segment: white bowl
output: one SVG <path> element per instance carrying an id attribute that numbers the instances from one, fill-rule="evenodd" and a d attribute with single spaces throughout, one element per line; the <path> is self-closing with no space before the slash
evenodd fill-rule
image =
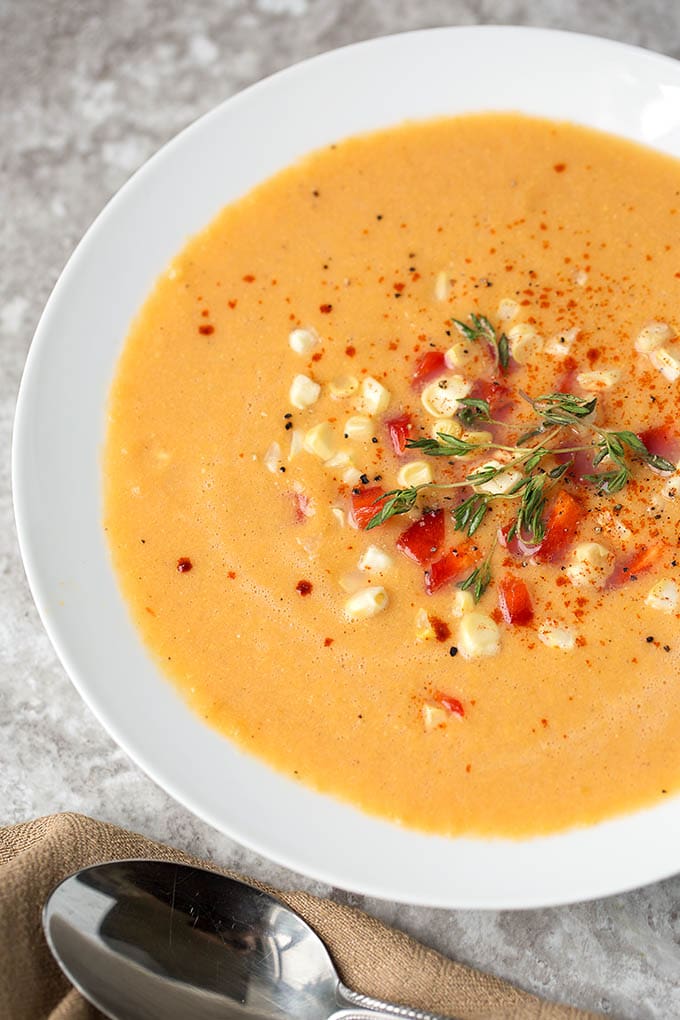
<path id="1" fill-rule="evenodd" d="M 112 736 L 155 781 L 199 816 L 260 853 L 331 884 L 390 899 L 446 907 L 530 908 L 605 895 L 665 877 L 677 870 L 680 860 L 680 798 L 592 827 L 530 840 L 440 838 L 402 829 L 299 786 L 238 749 L 195 717 L 151 660 L 132 625 L 114 578 L 103 530 L 100 455 L 105 428 L 105 405 L 117 358 L 132 318 L 171 256 L 225 204 L 308 151 L 348 135 L 414 118 L 479 110 L 515 110 L 574 121 L 625 136 L 680 156 L 680 64 L 670 59 L 601 39 L 534 29 L 475 27 L 436 29 L 370 41 L 314 58 L 276 75 L 235 96 L 191 126 L 150 160 L 106 207 L 75 251 L 49 300 L 34 339 L 21 386 L 14 435 L 14 496 L 20 543 L 31 588 L 46 629 L 75 686 Z"/>

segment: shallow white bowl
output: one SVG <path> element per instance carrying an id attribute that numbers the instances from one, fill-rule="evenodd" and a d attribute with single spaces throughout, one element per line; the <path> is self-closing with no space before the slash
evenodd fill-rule
<path id="1" fill-rule="evenodd" d="M 430 30 L 370 41 L 312 59 L 278 74 L 232 98 L 190 127 L 146 164 L 102 212 L 74 253 L 50 298 L 33 341 L 21 387 L 14 436 L 14 497 L 20 542 L 29 581 L 45 627 L 76 688 L 113 737 L 146 772 L 179 801 L 219 829 L 275 860 L 332 884 L 391 899 L 447 907 L 532 907 L 601 896 L 668 876 L 680 867 L 680 799 L 674 798 L 654 808 L 596 826 L 550 837 L 519 841 L 438 838 L 404 830 L 297 785 L 237 749 L 194 717 L 152 662 L 132 626 L 115 581 L 102 528 L 100 454 L 105 428 L 105 405 L 116 362 L 131 321 L 153 283 L 174 254 L 227 203 L 304 153 L 344 136 L 414 118 L 479 110 L 513 110 L 571 120 L 613 132 L 680 156 L 680 64 L 668 58 L 600 39 L 533 29 L 478 27 Z"/>

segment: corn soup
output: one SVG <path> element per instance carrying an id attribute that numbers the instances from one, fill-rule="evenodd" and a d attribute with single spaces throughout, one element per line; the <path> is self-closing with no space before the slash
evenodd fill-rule
<path id="1" fill-rule="evenodd" d="M 404 825 L 436 833 L 524 836 L 584 825 L 652 803 L 680 788 L 680 655 L 678 550 L 680 322 L 680 164 L 669 157 L 581 127 L 513 115 L 487 114 L 410 124 L 341 142 L 309 156 L 227 207 L 177 255 L 148 298 L 127 338 L 111 393 L 104 464 L 106 532 L 123 594 L 147 647 L 195 712 L 245 749 L 301 782 Z"/>

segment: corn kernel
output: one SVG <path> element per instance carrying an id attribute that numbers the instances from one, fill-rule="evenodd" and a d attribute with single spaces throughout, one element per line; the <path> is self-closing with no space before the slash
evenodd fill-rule
<path id="1" fill-rule="evenodd" d="M 547 647 L 568 651 L 573 649 L 575 645 L 576 637 L 573 631 L 569 628 L 552 619 L 548 619 L 541 624 L 537 630 L 537 634 L 540 641 Z"/>
<path id="2" fill-rule="evenodd" d="M 345 423 L 344 434 L 346 440 L 371 440 L 375 434 L 375 425 L 372 419 L 363 414 L 353 414 Z"/>
<path id="3" fill-rule="evenodd" d="M 277 472 L 279 469 L 281 458 L 281 449 L 278 442 L 272 442 L 263 456 L 263 463 L 268 470 L 273 473 Z"/>
<path id="4" fill-rule="evenodd" d="M 346 466 L 352 462 L 351 454 L 345 449 L 341 449 L 336 452 L 328 459 L 324 462 L 324 466 L 330 470 Z"/>
<path id="5" fill-rule="evenodd" d="M 373 421 L 370 417 L 362 415 L 354 415 L 347 419 L 344 428 L 344 436 L 347 438 L 362 441 L 370 440 L 375 435 L 375 426 Z"/>
<path id="6" fill-rule="evenodd" d="M 476 444 L 488 446 L 493 443 L 494 438 L 492 433 L 487 431 L 480 430 L 478 431 L 467 431 L 463 433 L 462 437 L 465 441 Z"/>
<path id="7" fill-rule="evenodd" d="M 301 429 L 293 429 L 290 434 L 290 450 L 288 456 L 288 461 L 291 461 L 303 450 L 304 434 Z"/>
<path id="8" fill-rule="evenodd" d="M 359 570 L 375 573 L 383 573 L 390 569 L 393 564 L 393 559 L 383 550 L 374 545 L 370 545 L 360 557 L 358 564 Z"/>
<path id="9" fill-rule="evenodd" d="M 442 706 L 430 701 L 425 701 L 422 706 L 422 713 L 423 723 L 426 731 L 430 732 L 446 724 L 448 720 L 449 713 Z"/>
<path id="10" fill-rule="evenodd" d="M 368 414 L 373 415 L 380 414 L 388 408 L 390 402 L 391 396 L 390 392 L 377 380 L 370 376 L 366 376 L 363 381 L 362 387 L 363 405 Z"/>
<path id="11" fill-rule="evenodd" d="M 572 561 L 566 568 L 566 573 L 573 585 L 577 587 L 588 586 L 598 588 L 602 588 L 613 571 L 614 563 L 614 554 L 605 546 L 596 542 L 585 542 L 577 545 L 574 551 Z"/>
<path id="12" fill-rule="evenodd" d="M 421 401 L 426 411 L 435 417 L 452 417 L 458 409 L 458 401 L 468 395 L 471 389 L 471 384 L 460 375 L 447 375 L 439 378 L 425 387 L 421 395 Z"/>
<path id="13" fill-rule="evenodd" d="M 475 603 L 472 593 L 468 590 L 462 590 L 458 589 L 454 595 L 451 613 L 456 618 L 461 618 L 467 613 L 474 611 Z"/>
<path id="14" fill-rule="evenodd" d="M 655 583 L 649 592 L 645 600 L 646 605 L 659 611 L 669 614 L 675 612 L 678 606 L 679 596 L 678 585 L 672 580 L 665 578 Z"/>
<path id="15" fill-rule="evenodd" d="M 634 347 L 639 353 L 648 354 L 663 346 L 665 342 L 674 338 L 675 332 L 666 322 L 651 322 L 644 327 L 638 334 L 635 340 Z"/>
<path id="16" fill-rule="evenodd" d="M 431 436 L 436 439 L 440 433 L 446 435 L 456 437 L 460 437 L 463 431 L 461 425 L 457 422 L 450 418 L 436 420 L 432 426 Z"/>
<path id="17" fill-rule="evenodd" d="M 485 493 L 491 495 L 502 495 L 507 494 L 522 477 L 521 472 L 515 469 L 506 469 L 497 474 L 485 482 L 478 483 L 473 486 L 477 492 Z M 479 466 L 476 470 L 478 472 L 482 471 L 486 468 L 492 468 L 499 469 L 503 467 L 500 461 L 496 460 L 491 460 Z"/>
<path id="18" fill-rule="evenodd" d="M 421 642 L 434 639 L 436 635 L 428 614 L 425 609 L 421 608 L 416 612 L 415 623 L 416 640 Z"/>
<path id="19" fill-rule="evenodd" d="M 351 620 L 356 621 L 373 617 L 387 608 L 389 601 L 386 591 L 381 585 L 357 591 L 345 602 L 345 613 Z"/>
<path id="20" fill-rule="evenodd" d="M 577 375 L 577 382 L 580 387 L 589 392 L 594 392 L 611 389 L 619 381 L 621 374 L 619 370 L 615 369 L 608 369 L 606 370 L 597 370 L 582 372 Z"/>
<path id="21" fill-rule="evenodd" d="M 294 378 L 289 391 L 289 398 L 292 405 L 298 409 L 302 410 L 314 404 L 319 398 L 321 391 L 321 386 L 307 376 L 302 374 L 298 374 Z"/>
<path id="22" fill-rule="evenodd" d="M 491 656 L 498 653 L 500 646 L 500 630 L 494 620 L 488 615 L 476 611 L 465 614 L 462 618 L 459 629 L 458 646 L 462 655 L 468 659 Z"/>
<path id="23" fill-rule="evenodd" d="M 445 271 L 440 271 L 436 276 L 434 292 L 436 300 L 441 301 L 446 301 L 450 292 L 450 285 L 449 274 Z"/>
<path id="24" fill-rule="evenodd" d="M 334 434 L 332 429 L 328 422 L 321 422 L 307 431 L 304 438 L 303 445 L 305 450 L 326 462 L 334 455 L 336 448 L 336 443 Z"/>
<path id="25" fill-rule="evenodd" d="M 566 358 L 570 353 L 574 343 L 578 336 L 579 332 L 578 327 L 573 327 L 568 330 L 557 333 L 546 341 L 543 351 L 553 357 L 560 359 Z"/>
<path id="26" fill-rule="evenodd" d="M 361 479 L 363 473 L 353 465 L 348 465 L 343 472 L 342 477 L 343 482 L 348 485 L 353 486 L 357 485 Z"/>
<path id="27" fill-rule="evenodd" d="M 531 361 L 540 350 L 543 342 L 541 337 L 532 326 L 526 323 L 519 323 L 509 329 L 507 335 L 509 342 L 511 355 L 518 364 L 524 365 Z"/>
<path id="28" fill-rule="evenodd" d="M 292 350 L 300 354 L 306 354 L 319 343 L 319 338 L 314 330 L 298 328 L 293 330 L 289 335 L 289 344 Z"/>
<path id="29" fill-rule="evenodd" d="M 503 322 L 507 322 L 516 317 L 520 310 L 518 302 L 513 299 L 505 298 L 500 301 L 498 307 L 498 318 Z"/>
<path id="30" fill-rule="evenodd" d="M 356 377 L 347 375 L 348 376 L 339 376 L 333 379 L 328 385 L 328 392 L 332 399 L 337 400 L 345 399 L 355 393 L 359 387 L 359 382 Z"/>
<path id="31" fill-rule="evenodd" d="M 431 467 L 426 461 L 414 461 L 404 465 L 400 470 L 397 477 L 398 485 L 402 488 L 407 488 L 420 485 L 429 484 L 433 478 Z"/>
<path id="32" fill-rule="evenodd" d="M 353 485 L 357 484 L 361 477 L 361 473 L 355 466 L 352 460 L 351 454 L 346 450 L 340 450 L 324 461 L 324 467 L 329 470 L 342 469 L 341 478 L 346 484 Z"/>
<path id="33" fill-rule="evenodd" d="M 344 527 L 346 522 L 345 518 L 345 514 L 343 510 L 339 507 L 331 507 L 330 510 L 332 516 L 339 527 Z"/>
<path id="34" fill-rule="evenodd" d="M 445 353 L 444 358 L 446 366 L 450 369 L 460 369 L 465 367 L 475 357 L 475 353 L 470 342 L 460 341 L 453 344 Z"/>
<path id="35" fill-rule="evenodd" d="M 675 351 L 672 351 L 665 347 L 661 347 L 653 351 L 649 355 L 649 359 L 655 368 L 670 382 L 676 382 L 680 377 L 680 359 Z"/>

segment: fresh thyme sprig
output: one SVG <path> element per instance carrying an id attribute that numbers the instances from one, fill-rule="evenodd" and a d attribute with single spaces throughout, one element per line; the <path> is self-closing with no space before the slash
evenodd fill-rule
<path id="1" fill-rule="evenodd" d="M 582 398 L 570 393 L 562 392 L 555 392 L 532 399 L 525 392 L 519 391 L 522 398 L 527 401 L 541 420 L 541 425 L 560 426 L 577 426 L 583 424 L 584 420 L 593 415 L 597 404 L 597 397 L 589 398 Z"/>
<path id="2" fill-rule="evenodd" d="M 485 493 L 476 492 L 463 501 L 451 512 L 456 530 L 466 532 L 470 537 L 475 533 L 483 521 L 494 497 Z"/>
<path id="3" fill-rule="evenodd" d="M 435 438 L 425 438 L 418 440 L 406 440 L 406 448 L 414 450 L 418 450 L 428 456 L 461 457 L 473 452 L 487 449 L 489 444 L 470 441 L 444 433 L 438 432 Z"/>
<path id="4" fill-rule="evenodd" d="M 456 319 L 452 319 L 453 324 L 468 341 L 473 342 L 481 340 L 487 342 L 491 348 L 496 361 L 504 372 L 508 370 L 510 357 L 509 342 L 504 332 L 498 335 L 489 319 L 485 316 L 471 313 L 469 317 L 471 325 Z"/>
<path id="5" fill-rule="evenodd" d="M 381 525 L 394 516 L 406 514 L 412 510 L 422 489 L 430 487 L 432 483 L 427 483 L 403 489 L 392 489 L 384 495 L 375 500 L 375 505 L 382 504 L 379 511 L 367 524 L 365 530 L 370 530 Z"/>
<path id="6" fill-rule="evenodd" d="M 675 466 L 669 461 L 650 452 L 639 436 L 628 430 L 615 431 L 596 429 L 599 438 L 596 444 L 596 454 L 593 460 L 593 466 L 597 467 L 607 457 L 615 464 L 612 469 L 583 476 L 596 486 L 598 493 L 615 494 L 625 487 L 632 475 L 632 470 L 626 453 L 630 453 L 642 462 L 662 472 L 675 472 Z"/>
<path id="7" fill-rule="evenodd" d="M 456 414 L 459 420 L 464 424 L 469 426 L 473 424 L 492 421 L 489 401 L 483 399 L 467 398 L 462 398 L 458 400 L 458 409 Z"/>
<path id="8" fill-rule="evenodd" d="M 597 398 L 582 398 L 572 394 L 563 392 L 553 392 L 533 399 L 521 390 L 520 395 L 532 408 L 539 419 L 535 426 L 522 434 L 517 440 L 517 445 L 522 445 L 545 431 L 546 427 L 557 428 L 571 427 L 577 430 L 583 428 L 593 416 L 597 403 Z"/>
<path id="9" fill-rule="evenodd" d="M 491 562 L 497 543 L 494 541 L 489 551 L 480 565 L 473 570 L 464 580 L 458 583 L 458 587 L 463 591 L 470 590 L 472 594 L 475 603 L 479 602 L 492 580 Z"/>
<path id="10" fill-rule="evenodd" d="M 638 461 L 664 473 L 677 470 L 673 463 L 649 451 L 642 439 L 631 430 L 605 430 L 592 423 L 598 398 L 582 398 L 570 393 L 556 392 L 533 398 L 521 393 L 539 418 L 534 428 L 520 436 L 515 445 L 504 445 L 493 442 L 474 442 L 442 432 L 431 438 L 407 441 L 406 446 L 427 456 L 457 458 L 492 449 L 512 454 L 505 463 L 481 464 L 459 481 L 447 483 L 430 482 L 408 488 L 392 490 L 375 501 L 381 508 L 367 525 L 367 530 L 381 525 L 391 518 L 412 511 L 423 490 L 472 488 L 473 492 L 451 511 L 456 530 L 471 536 L 478 530 L 495 500 L 517 501 L 517 508 L 507 533 L 508 541 L 518 535 L 538 545 L 544 540 L 546 529 L 545 512 L 550 492 L 564 477 L 573 465 L 573 458 L 551 466 L 549 459 L 582 451 L 594 451 L 593 466 L 597 467 L 608 457 L 614 468 L 584 476 L 585 480 L 593 484 L 599 494 L 613 495 L 626 486 L 633 474 L 632 462 Z M 477 601 L 490 583 L 492 549 L 483 562 L 459 586 L 472 589 Z M 460 401 L 463 411 L 473 420 L 492 421 L 488 401 L 470 399 Z M 488 484 L 504 473 L 520 469 L 520 477 L 505 491 L 489 491 Z M 473 327 L 456 324 L 488 340 L 493 327 L 485 317 L 472 315 Z M 574 434 L 589 440 L 572 446 L 562 445 L 564 429 Z M 540 441 L 532 446 L 524 445 L 537 436 Z"/>
<path id="11" fill-rule="evenodd" d="M 483 450 L 493 449 L 516 453 L 504 464 L 492 463 L 482 464 L 466 475 L 465 480 L 449 483 L 425 483 L 417 489 L 450 489 L 472 487 L 475 491 L 452 511 L 455 528 L 471 537 L 482 523 L 493 501 L 499 499 L 520 501 L 515 526 L 520 533 L 527 528 L 533 542 L 540 542 L 543 536 L 541 516 L 546 501 L 543 493 L 555 484 L 570 466 L 570 461 L 547 472 L 533 474 L 543 460 L 554 452 L 551 447 L 541 444 L 526 448 L 499 445 L 491 442 L 472 444 L 439 432 L 436 439 L 407 442 L 407 448 L 418 449 L 433 456 L 463 456 L 472 449 Z M 390 492 L 379 513 L 370 522 L 369 527 L 373 527 L 398 514 L 408 512 L 415 504 L 417 493 L 413 488 Z M 507 492 L 489 492 L 482 489 L 503 474 L 519 467 L 523 468 L 521 476 Z M 552 438 L 557 430 L 547 433 L 546 438 Z"/>
<path id="12" fill-rule="evenodd" d="M 549 473 L 543 472 L 522 477 L 510 491 L 509 496 L 519 492 L 523 493 L 516 516 L 509 529 L 508 536 L 509 542 L 516 535 L 529 534 L 534 542 L 538 544 L 542 541 L 545 535 L 545 523 L 543 515 L 547 501 L 547 492 L 553 482 Z"/>

